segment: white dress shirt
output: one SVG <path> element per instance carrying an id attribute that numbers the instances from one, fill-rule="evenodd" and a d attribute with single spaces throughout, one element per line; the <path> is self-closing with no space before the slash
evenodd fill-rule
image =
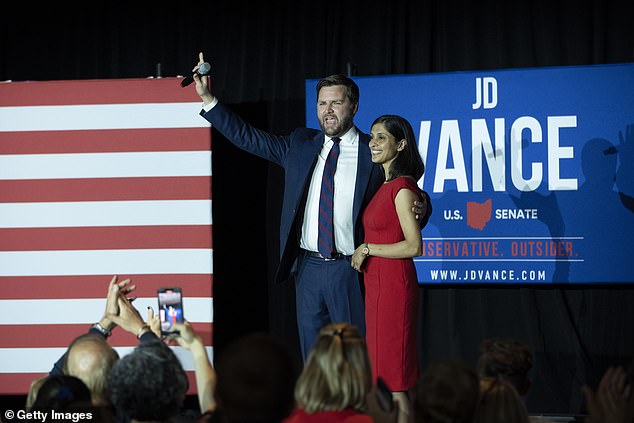
<path id="1" fill-rule="evenodd" d="M 350 255 L 355 251 L 354 238 L 353 203 L 355 190 L 359 142 L 359 135 L 355 127 L 353 127 L 341 137 L 340 146 L 340 153 L 334 178 L 335 189 L 334 194 L 333 219 L 334 226 L 335 244 L 337 251 L 346 255 Z M 319 205 L 322 177 L 326 159 L 333 145 L 331 138 L 326 136 L 312 175 L 305 208 L 300 247 L 306 250 L 318 252 L 318 245 Z"/>

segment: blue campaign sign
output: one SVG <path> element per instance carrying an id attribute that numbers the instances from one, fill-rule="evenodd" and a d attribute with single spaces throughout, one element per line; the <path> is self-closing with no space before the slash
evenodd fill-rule
<path id="1" fill-rule="evenodd" d="M 424 254 L 415 259 L 419 281 L 426 284 L 477 283 L 628 283 L 634 280 L 634 64 L 563 67 L 368 77 L 355 77 L 361 92 L 360 106 L 355 121 L 359 129 L 368 134 L 372 120 L 383 114 L 400 114 L 412 123 L 426 170 L 418 185 L 430 194 L 435 210 L 424 232 Z M 317 80 L 310 80 L 306 82 L 307 127 L 319 127 L 315 114 Z"/>

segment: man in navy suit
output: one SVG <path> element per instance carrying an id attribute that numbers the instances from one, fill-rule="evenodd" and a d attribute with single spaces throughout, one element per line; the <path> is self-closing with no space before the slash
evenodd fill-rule
<path id="1" fill-rule="evenodd" d="M 302 357 L 306 358 L 321 328 L 331 322 L 349 322 L 365 333 L 364 305 L 357 269 L 352 268 L 350 256 L 363 241 L 362 211 L 384 180 L 380 168 L 372 163 L 369 146 L 369 136 L 361 132 L 354 126 L 353 119 L 358 109 L 359 89 L 355 82 L 343 75 L 335 75 L 321 79 L 317 86 L 317 116 L 322 130 L 298 128 L 289 135 L 279 136 L 254 128 L 224 106 L 210 92 L 208 78 L 198 76 L 197 67 L 193 69 L 197 92 L 203 101 L 201 115 L 231 142 L 239 148 L 280 165 L 285 171 L 285 184 L 280 226 L 280 247 L 281 259 L 276 275 L 276 282 L 286 281 L 295 270 L 297 319 Z M 320 203 L 322 178 L 328 155 L 336 142 L 338 153 L 334 178 L 334 195 L 331 219 L 334 224 L 334 251 L 327 255 L 320 253 Z M 198 66 L 204 62 L 201 52 Z"/>

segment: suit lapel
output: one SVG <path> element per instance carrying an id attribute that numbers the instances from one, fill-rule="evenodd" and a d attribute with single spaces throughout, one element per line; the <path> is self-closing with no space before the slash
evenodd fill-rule
<path id="1" fill-rule="evenodd" d="M 288 178 L 286 182 L 291 186 L 294 191 L 291 197 L 294 202 L 294 208 L 297 209 L 305 191 L 307 191 L 310 184 L 312 173 L 316 164 L 318 155 L 322 147 L 324 137 L 323 133 L 319 133 L 315 137 L 297 143 L 297 151 L 294 159 L 289 162 L 293 167 L 293 172 L 288 172 Z"/>
<path id="2" fill-rule="evenodd" d="M 362 205 L 363 205 L 365 194 L 367 190 L 370 179 L 371 172 L 374 165 L 371 160 L 371 155 L 369 147 L 369 136 L 357 129 L 359 133 L 359 147 L 358 154 L 357 173 L 353 207 L 353 222 L 357 222 Z"/>

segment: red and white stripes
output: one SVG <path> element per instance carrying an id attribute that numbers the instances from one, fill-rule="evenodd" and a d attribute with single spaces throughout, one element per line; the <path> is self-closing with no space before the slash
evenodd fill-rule
<path id="1" fill-rule="evenodd" d="M 0 83 L 0 317 L 0 394 L 18 394 L 27 392 L 31 380 L 49 371 L 73 338 L 87 331 L 88 327 L 101 317 L 107 285 L 114 274 L 122 278 L 130 277 L 137 286 L 135 304 L 143 314 L 148 306 L 156 307 L 156 289 L 163 286 L 179 286 L 183 288 L 185 316 L 203 336 L 211 355 L 213 314 L 212 286 L 213 270 L 211 169 L 211 139 L 208 123 L 198 115 L 201 106 L 193 90 L 182 90 L 178 79 L 158 79 Z M 134 336 L 116 330 L 110 342 L 123 355 L 138 343 Z M 174 347 L 186 369 L 193 370 L 190 354 Z"/>

